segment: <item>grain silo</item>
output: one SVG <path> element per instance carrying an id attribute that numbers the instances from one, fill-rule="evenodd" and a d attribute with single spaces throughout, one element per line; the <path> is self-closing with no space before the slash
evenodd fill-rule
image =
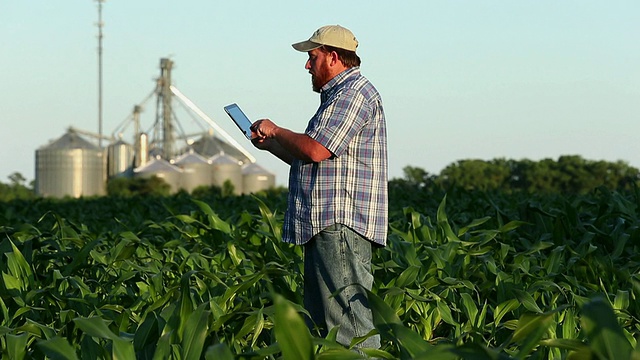
<path id="1" fill-rule="evenodd" d="M 107 149 L 107 171 L 109 178 L 117 176 L 131 176 L 132 174 L 134 162 L 134 147 L 126 142 L 121 140 L 109 145 Z"/>
<path id="2" fill-rule="evenodd" d="M 178 167 L 171 164 L 165 160 L 158 157 L 156 157 L 140 167 L 134 169 L 134 177 L 150 178 L 155 176 L 164 180 L 170 187 L 170 193 L 176 193 L 180 188 L 181 174 L 182 170 Z"/>
<path id="3" fill-rule="evenodd" d="M 243 186 L 242 189 L 244 194 L 256 193 L 260 191 L 269 189 L 275 187 L 275 175 L 267 171 L 256 163 L 249 163 L 242 167 Z"/>
<path id="4" fill-rule="evenodd" d="M 211 169 L 212 173 L 212 185 L 222 188 L 225 182 L 228 181 L 233 185 L 234 190 L 234 194 L 242 194 L 242 174 L 241 163 L 235 158 L 220 152 L 220 154 L 215 155 L 209 159 L 212 165 Z"/>
<path id="5" fill-rule="evenodd" d="M 223 153 L 236 159 L 244 163 L 248 163 L 253 161 L 253 159 L 248 158 L 242 151 L 218 138 L 214 137 L 212 133 L 204 134 L 190 146 L 194 151 L 208 158 Z"/>
<path id="6" fill-rule="evenodd" d="M 196 188 L 200 186 L 210 186 L 212 182 L 211 178 L 212 174 L 212 167 L 211 162 L 202 156 L 196 153 L 192 150 L 182 155 L 172 163 L 182 169 L 181 178 L 181 188 L 190 193 Z"/>
<path id="7" fill-rule="evenodd" d="M 72 129 L 58 139 L 36 150 L 35 190 L 37 194 L 46 197 L 63 197 L 67 196 L 74 197 L 102 195 L 106 195 L 106 164 L 104 153 L 99 147 L 84 139 Z"/>

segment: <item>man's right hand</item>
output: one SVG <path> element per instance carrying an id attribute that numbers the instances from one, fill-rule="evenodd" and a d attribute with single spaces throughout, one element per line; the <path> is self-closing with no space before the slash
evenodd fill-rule
<path id="1" fill-rule="evenodd" d="M 256 135 L 252 130 L 252 135 L 254 136 L 251 140 L 252 144 L 257 148 L 263 150 L 269 150 L 273 147 L 273 143 L 277 141 L 276 140 L 272 138 L 261 137 Z"/>

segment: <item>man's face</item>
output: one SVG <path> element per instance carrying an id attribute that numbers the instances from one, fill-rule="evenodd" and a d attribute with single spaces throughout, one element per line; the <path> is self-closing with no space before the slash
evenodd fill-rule
<path id="1" fill-rule="evenodd" d="M 332 78 L 329 67 L 330 56 L 325 52 L 319 49 L 315 49 L 308 52 L 309 57 L 305 66 L 306 69 L 308 70 L 312 77 L 312 87 L 314 92 L 320 92 L 320 89 Z"/>

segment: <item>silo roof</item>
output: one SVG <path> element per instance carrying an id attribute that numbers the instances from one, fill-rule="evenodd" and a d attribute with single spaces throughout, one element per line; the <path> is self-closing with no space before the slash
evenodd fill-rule
<path id="1" fill-rule="evenodd" d="M 182 155 L 175 159 L 176 160 L 172 163 L 176 165 L 199 164 L 210 164 L 210 161 L 201 155 L 197 153 L 193 152 L 189 152 Z"/>
<path id="2" fill-rule="evenodd" d="M 272 173 L 268 171 L 256 163 L 251 163 L 244 166 L 243 165 L 242 173 L 245 174 L 255 174 L 272 175 Z"/>
<path id="3" fill-rule="evenodd" d="M 157 158 L 151 160 L 147 163 L 139 167 L 134 169 L 134 173 L 147 173 L 168 172 L 183 172 L 180 168 L 171 164 L 165 160 Z"/>
<path id="4" fill-rule="evenodd" d="M 68 132 L 56 140 L 53 141 L 47 145 L 41 147 L 40 150 L 55 150 L 76 149 L 99 150 L 99 147 L 81 137 L 80 135 L 73 131 L 68 131 Z"/>
<path id="5" fill-rule="evenodd" d="M 212 164 L 229 164 L 240 165 L 239 160 L 231 156 L 227 155 L 223 153 L 221 153 L 211 157 L 209 160 Z"/>
<path id="6" fill-rule="evenodd" d="M 201 154 L 206 157 L 210 157 L 220 153 L 224 153 L 232 155 L 233 157 L 246 163 L 251 162 L 242 152 L 233 146 L 211 135 L 203 135 L 200 139 L 194 142 L 191 146 L 197 153 Z"/>

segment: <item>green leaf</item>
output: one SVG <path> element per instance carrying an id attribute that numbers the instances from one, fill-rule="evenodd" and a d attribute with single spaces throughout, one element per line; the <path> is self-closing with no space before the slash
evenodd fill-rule
<path id="1" fill-rule="evenodd" d="M 581 323 L 589 338 L 589 342 L 593 351 L 602 359 L 628 359 L 631 353 L 632 349 L 631 345 L 625 336 L 621 326 L 618 324 L 616 315 L 608 302 L 601 298 L 596 298 L 586 303 L 582 308 L 582 314 Z"/>
<path id="2" fill-rule="evenodd" d="M 29 334 L 25 332 L 19 335 L 9 334 L 6 335 L 6 349 L 10 359 L 21 360 L 25 358 L 27 346 L 27 343 L 29 339 Z"/>
<path id="3" fill-rule="evenodd" d="M 197 359 L 201 357 L 205 339 L 208 333 L 208 321 L 210 312 L 204 310 L 207 304 L 208 303 L 203 303 L 192 313 L 190 315 L 186 323 L 182 340 L 182 349 L 183 359 Z"/>
<path id="4" fill-rule="evenodd" d="M 443 231 L 445 236 L 448 241 L 459 241 L 459 239 L 452 229 L 450 223 L 449 225 L 448 219 L 445 208 L 446 208 L 446 200 L 447 196 L 445 195 L 439 206 L 437 210 L 437 221 L 438 225 Z"/>
<path id="5" fill-rule="evenodd" d="M 48 340 L 38 341 L 37 345 L 40 349 L 49 359 L 54 360 L 78 360 L 78 358 L 73 347 L 64 339 L 60 337 L 55 337 Z"/>
<path id="6" fill-rule="evenodd" d="M 474 219 L 471 223 L 462 228 L 458 231 L 458 236 L 461 236 L 468 232 L 470 229 L 478 226 L 483 224 L 487 221 L 491 219 L 492 218 L 488 216 L 477 219 Z"/>
<path id="7" fill-rule="evenodd" d="M 159 335 L 158 325 L 158 321 L 157 317 L 155 313 L 149 313 L 145 319 L 135 332 L 134 339 L 134 347 L 136 350 L 140 350 L 144 348 L 144 347 L 153 343 L 153 339 L 157 339 Z"/>
<path id="8" fill-rule="evenodd" d="M 104 345 L 104 341 L 100 341 L 100 343 L 90 336 L 83 336 L 80 342 L 80 353 L 84 359 L 106 359 L 113 356 L 108 354 L 108 350 Z"/>
<path id="9" fill-rule="evenodd" d="M 549 347 L 554 347 L 568 350 L 577 351 L 581 351 L 589 348 L 587 345 L 581 341 L 577 339 L 544 339 L 540 341 L 541 345 Z"/>
<path id="10" fill-rule="evenodd" d="M 527 292 L 520 290 L 515 289 L 514 292 L 519 302 L 528 310 L 537 313 L 543 313 L 543 312 L 537 304 L 531 295 Z"/>
<path id="11" fill-rule="evenodd" d="M 477 322 L 478 310 L 477 306 L 470 294 L 466 293 L 459 294 L 462 298 L 462 303 L 464 307 L 467 316 L 470 322 L 474 326 L 478 326 Z"/>
<path id="12" fill-rule="evenodd" d="M 113 342 L 113 347 L 112 352 L 113 360 L 127 360 L 136 358 L 133 343 L 132 341 L 127 340 L 120 338 L 116 338 L 112 340 Z"/>
<path id="13" fill-rule="evenodd" d="M 181 338 L 184 333 L 187 320 L 189 319 L 193 311 L 194 306 L 191 297 L 191 291 L 190 282 L 191 276 L 197 273 L 194 269 L 186 273 L 182 276 L 180 281 L 181 293 L 181 298 L 179 304 L 179 319 L 178 334 Z"/>
<path id="14" fill-rule="evenodd" d="M 83 265 L 87 263 L 87 259 L 92 251 L 101 241 L 100 239 L 96 239 L 83 247 L 80 251 L 74 254 L 72 262 L 63 268 L 62 272 L 65 276 L 69 276 L 73 274 L 74 270 Z"/>
<path id="15" fill-rule="evenodd" d="M 396 281 L 396 286 L 400 288 L 404 288 L 414 283 L 421 268 L 420 267 L 411 265 L 402 272 L 398 277 Z"/>
<path id="16" fill-rule="evenodd" d="M 205 360 L 234 360 L 234 356 L 229 348 L 226 344 L 221 343 L 214 345 L 208 347 L 205 354 Z"/>
<path id="17" fill-rule="evenodd" d="M 10 321 L 11 319 L 9 315 L 9 311 L 6 305 L 2 299 L 2 297 L 0 297 L 0 308 L 2 311 L 2 317 L 0 320 L 0 325 L 4 326 L 6 325 L 10 325 Z M 3 276 L 4 278 L 4 274 L 3 272 Z M 6 287 L 6 282 L 5 285 Z"/>
<path id="18" fill-rule="evenodd" d="M 333 348 L 335 349 L 330 349 L 322 352 L 318 354 L 315 358 L 317 360 L 362 360 L 366 358 L 354 351 L 343 348 L 342 349 L 338 348 Z"/>
<path id="19" fill-rule="evenodd" d="M 264 221 L 268 224 L 269 228 L 275 239 L 281 239 L 281 231 L 279 226 L 277 226 L 277 222 L 274 214 L 267 206 L 264 202 L 254 195 L 251 196 L 258 202 L 260 212 L 262 216 L 263 221 Z"/>
<path id="20" fill-rule="evenodd" d="M 451 310 L 445 301 L 441 300 L 442 301 L 437 301 L 436 305 L 439 313 L 443 320 L 447 323 L 455 326 L 459 325 L 453 318 L 451 312 Z"/>
<path id="21" fill-rule="evenodd" d="M 562 339 L 577 339 L 579 334 L 579 330 L 577 324 L 577 317 L 576 317 L 573 309 L 568 309 L 564 311 L 562 318 Z"/>
<path id="22" fill-rule="evenodd" d="M 499 359 L 498 353 L 496 350 L 490 349 L 486 347 L 479 344 L 469 343 L 468 344 L 464 344 L 453 349 L 450 351 L 462 359 L 467 360 L 494 360 Z"/>
<path id="23" fill-rule="evenodd" d="M 225 221 L 220 218 L 211 208 L 207 203 L 198 200 L 192 199 L 192 200 L 208 217 L 210 224 L 212 228 L 220 231 L 226 234 L 231 234 L 231 226 Z"/>
<path id="24" fill-rule="evenodd" d="M 157 342 L 157 346 L 153 356 L 153 360 L 163 360 L 171 358 L 171 344 L 172 346 L 171 339 L 173 334 L 173 330 L 165 333 L 159 338 Z"/>
<path id="25" fill-rule="evenodd" d="M 8 275 L 3 272 L 3 278 L 6 283 L 5 287 L 9 290 L 26 291 L 32 288 L 33 280 L 33 273 L 29 264 L 26 260 L 24 256 L 11 240 L 9 240 L 13 252 L 5 253 L 3 254 L 7 259 L 7 268 L 9 271 Z"/>
<path id="26" fill-rule="evenodd" d="M 78 328 L 79 328 L 88 335 L 91 336 L 100 338 L 113 340 L 119 338 L 108 327 L 107 322 L 103 319 L 99 317 L 79 318 L 72 319 Z"/>
<path id="27" fill-rule="evenodd" d="M 256 321 L 254 327 L 252 339 L 251 343 L 251 347 L 255 347 L 260 335 L 262 332 L 264 328 L 265 323 L 263 313 L 263 308 L 260 308 L 257 313 L 256 316 Z"/>
<path id="28" fill-rule="evenodd" d="M 618 290 L 615 297 L 613 306 L 615 310 L 627 310 L 630 304 L 629 297 L 629 292 L 624 290 Z"/>
<path id="29" fill-rule="evenodd" d="M 527 222 L 514 220 L 500 227 L 499 230 L 500 232 L 505 233 L 513 230 L 516 229 L 521 226 L 529 224 Z"/>
<path id="30" fill-rule="evenodd" d="M 429 350 L 432 346 L 417 333 L 404 326 L 394 310 L 382 300 L 379 296 L 368 290 L 367 291 L 367 296 L 373 315 L 374 325 L 382 337 L 392 342 L 397 343 L 401 350 L 409 358 L 413 358 L 417 355 Z"/>
<path id="31" fill-rule="evenodd" d="M 527 336 L 540 330 L 544 332 L 551 323 L 553 313 L 540 315 L 541 314 L 525 314 L 520 317 L 517 323 L 517 327 L 513 335 L 512 340 L 515 342 L 520 342 L 524 340 Z"/>
<path id="32" fill-rule="evenodd" d="M 300 316 L 283 296 L 276 294 L 274 298 L 275 312 L 275 337 L 282 350 L 283 359 L 288 360 L 306 360 L 313 359 L 314 353 L 309 330 L 303 320 Z"/>
<path id="33" fill-rule="evenodd" d="M 513 335 L 512 341 L 522 344 L 518 350 L 518 354 L 517 358 L 523 358 L 531 352 L 535 346 L 537 346 L 540 340 L 553 323 L 553 313 L 549 313 L 545 314 L 537 315 L 529 314 L 524 314 L 518 321 L 517 327 Z"/>

